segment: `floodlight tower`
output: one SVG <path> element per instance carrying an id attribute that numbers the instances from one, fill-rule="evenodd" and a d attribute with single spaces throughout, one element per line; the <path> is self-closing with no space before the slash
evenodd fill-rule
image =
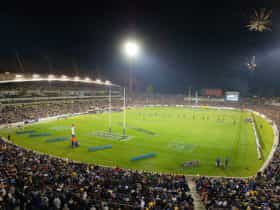
<path id="1" fill-rule="evenodd" d="M 129 74 L 129 93 L 132 93 L 133 91 L 133 77 L 132 62 L 136 60 L 139 56 L 140 52 L 140 46 L 138 42 L 134 40 L 130 39 L 131 40 L 126 40 L 123 45 L 123 52 L 126 58 L 128 58 L 129 61 L 131 66 L 130 65 Z"/>

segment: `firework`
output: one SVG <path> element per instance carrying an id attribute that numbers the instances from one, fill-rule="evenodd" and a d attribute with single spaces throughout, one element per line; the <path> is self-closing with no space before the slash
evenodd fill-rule
<path id="1" fill-rule="evenodd" d="M 246 63 L 247 68 L 251 71 L 255 71 L 257 66 L 256 63 L 256 59 L 254 55 L 252 58 L 253 59 L 248 59 L 248 61 Z"/>
<path id="2" fill-rule="evenodd" d="M 249 24 L 245 26 L 251 31 L 262 32 L 267 31 L 271 31 L 272 29 L 272 25 L 271 21 L 272 17 L 272 10 L 268 10 L 263 8 L 259 10 L 254 10 L 254 12 L 250 19 Z"/>

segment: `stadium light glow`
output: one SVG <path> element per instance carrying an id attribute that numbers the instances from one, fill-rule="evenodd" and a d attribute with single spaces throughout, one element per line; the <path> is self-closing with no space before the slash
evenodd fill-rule
<path id="1" fill-rule="evenodd" d="M 40 76 L 39 74 L 33 74 L 32 77 L 33 79 L 37 79 L 41 77 Z"/>
<path id="2" fill-rule="evenodd" d="M 16 79 L 23 78 L 23 75 L 19 74 L 16 74 L 15 77 Z"/>
<path id="3" fill-rule="evenodd" d="M 85 81 L 90 81 L 90 79 L 91 78 L 87 77 L 86 76 Z"/>
<path id="4" fill-rule="evenodd" d="M 78 81 L 76 80 L 80 80 L 80 77 L 79 76 L 75 76 L 74 79 L 74 80 Z"/>
<path id="5" fill-rule="evenodd" d="M 86 83 L 103 85 L 120 86 L 115 84 L 114 84 L 107 80 L 104 83 L 103 81 L 99 79 L 93 80 L 91 78 L 87 77 L 84 79 L 82 79 L 78 76 L 73 77 L 69 77 L 65 75 L 58 76 L 53 74 L 41 75 L 35 73 L 30 75 L 18 74 L 13 74 L 13 78 L 11 79 L 0 79 L 0 84 L 10 83 L 38 81 L 46 81 L 51 82 L 49 81 L 73 82 L 82 82 Z"/>
<path id="6" fill-rule="evenodd" d="M 49 74 L 48 77 L 48 79 L 54 79 L 56 77 L 52 74 Z"/>
<path id="7" fill-rule="evenodd" d="M 61 79 L 65 80 L 69 78 L 65 75 L 63 75 L 62 74 Z"/>
<path id="8" fill-rule="evenodd" d="M 130 61 L 135 60 L 138 56 L 139 58 L 140 50 L 141 52 L 141 47 L 139 43 L 135 40 L 131 39 L 124 41 L 123 47 L 122 49 L 124 54 Z M 132 67 L 130 67 L 129 74 L 129 93 L 132 93 L 133 91 L 133 72 Z"/>
<path id="9" fill-rule="evenodd" d="M 106 80 L 105 83 L 105 85 L 110 85 L 112 83 L 110 81 Z"/>
<path id="10" fill-rule="evenodd" d="M 139 43 L 136 42 L 138 41 L 132 40 L 128 40 L 124 43 L 123 47 L 123 51 L 126 57 L 130 58 L 134 58 L 138 57 L 138 56 L 140 52 L 140 47 Z"/>

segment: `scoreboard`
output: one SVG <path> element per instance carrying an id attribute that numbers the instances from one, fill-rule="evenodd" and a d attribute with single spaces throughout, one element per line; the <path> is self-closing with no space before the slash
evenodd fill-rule
<path id="1" fill-rule="evenodd" d="M 223 90 L 221 89 L 202 89 L 201 91 L 201 95 L 203 96 L 218 97 L 222 97 L 223 95 Z"/>
<path id="2" fill-rule="evenodd" d="M 239 97 L 240 93 L 237 91 L 228 91 L 226 92 L 225 93 L 225 100 L 228 101 L 237 102 L 239 101 Z"/>

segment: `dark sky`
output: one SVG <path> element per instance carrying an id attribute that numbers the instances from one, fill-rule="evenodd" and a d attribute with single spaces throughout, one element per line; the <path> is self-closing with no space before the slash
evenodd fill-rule
<path id="1" fill-rule="evenodd" d="M 100 5 L 95 2 L 91 5 L 71 4 L 49 5 L 45 2 L 41 2 L 41 4 L 2 8 L 0 15 L 0 24 L 1 28 L 0 39 L 0 70 L 13 72 L 20 71 L 16 61 L 16 53 L 20 56 L 26 72 L 53 73 L 73 75 L 77 74 L 88 75 L 93 78 L 100 77 L 122 85 L 128 71 L 129 65 L 120 52 L 121 42 L 128 37 L 136 37 L 142 44 L 142 55 L 132 64 L 137 80 L 138 87 L 143 89 L 151 83 L 157 92 L 186 92 L 187 87 L 200 88 L 221 88 L 235 90 L 250 88 L 254 88 L 272 91 L 279 91 L 280 87 L 279 79 L 280 73 L 280 9 L 273 9 L 273 31 L 264 33 L 250 32 L 244 27 L 248 21 L 254 5 L 249 8 L 244 7 L 222 8 L 208 8 L 198 4 L 194 7 L 190 5 L 136 5 L 132 4 L 114 5 Z M 244 64 L 247 58 L 256 56 L 257 69 L 254 74 L 250 74 Z"/>

